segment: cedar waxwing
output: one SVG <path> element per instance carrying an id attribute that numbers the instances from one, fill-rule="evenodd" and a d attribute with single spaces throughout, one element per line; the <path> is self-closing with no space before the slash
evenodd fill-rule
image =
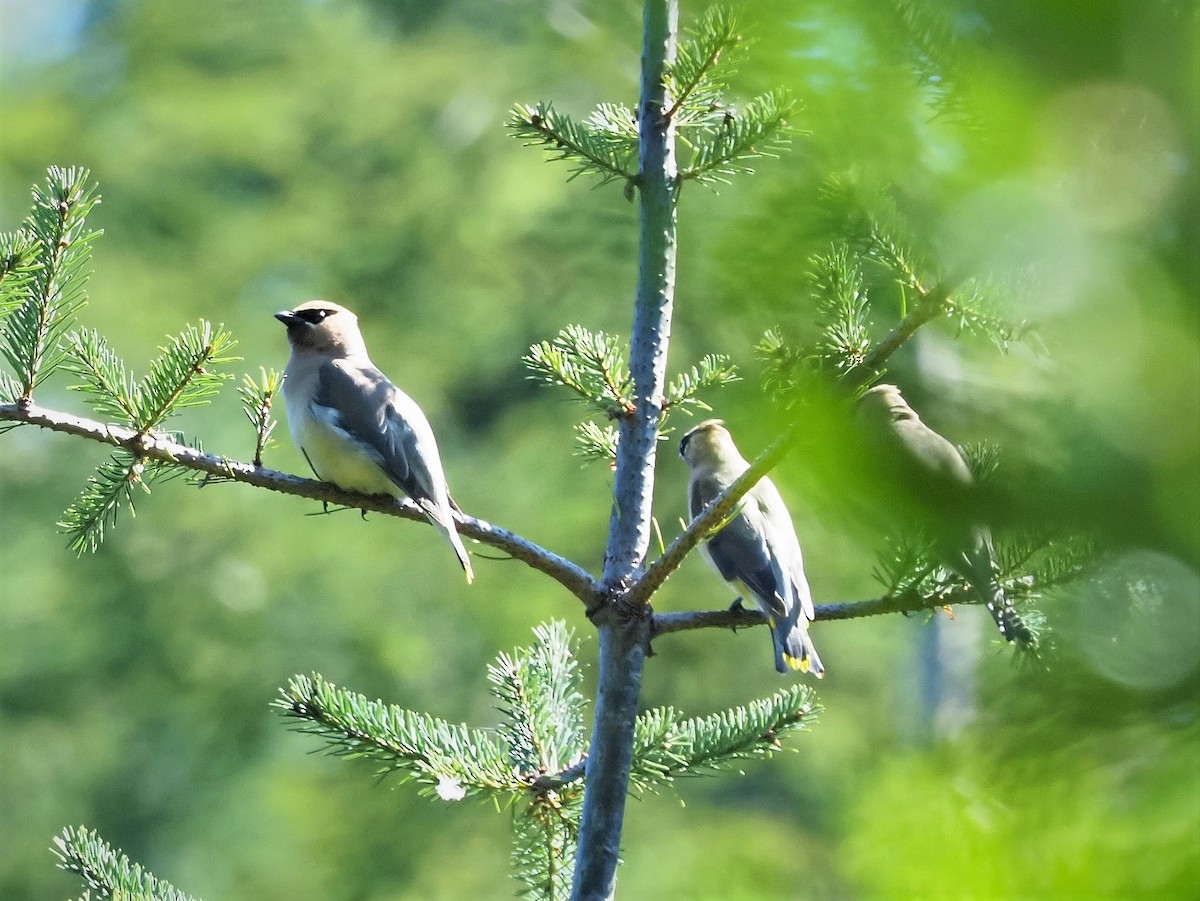
<path id="1" fill-rule="evenodd" d="M 973 475 L 959 450 L 945 438 L 928 427 L 902 397 L 896 385 L 881 384 L 869 389 L 860 400 L 859 414 L 868 430 L 868 437 L 880 453 L 876 463 L 887 469 L 888 481 L 921 509 L 934 529 L 937 553 L 947 567 L 968 581 L 992 615 L 1005 639 L 1032 642 L 1032 635 L 1006 597 L 998 580 L 990 531 L 980 515 L 980 503 Z"/>
<path id="2" fill-rule="evenodd" d="M 777 671 L 799 670 L 823 677 L 824 668 L 809 635 L 808 623 L 815 617 L 810 590 L 804 574 L 800 546 L 790 517 L 779 492 L 765 476 L 743 497 L 726 523 L 700 546 L 702 556 L 739 595 L 733 606 L 740 606 L 742 593 L 751 595 L 768 620 L 772 637 Z M 689 511 L 693 519 L 749 467 L 721 420 L 705 420 L 682 437 L 679 453 L 691 469 L 688 490 Z"/>
<path id="3" fill-rule="evenodd" d="M 319 478 L 346 490 L 411 498 L 450 542 L 470 584 L 473 573 L 467 553 L 455 529 L 451 502 L 433 431 L 419 406 L 371 363 L 354 313 L 334 303 L 316 300 L 274 315 L 286 325 L 292 352 L 286 367 L 283 388 L 291 436 Z"/>

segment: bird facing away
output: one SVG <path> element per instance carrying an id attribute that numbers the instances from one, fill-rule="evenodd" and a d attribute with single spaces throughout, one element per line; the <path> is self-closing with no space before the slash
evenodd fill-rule
<path id="1" fill-rule="evenodd" d="M 877 453 L 873 463 L 885 469 L 885 481 L 917 506 L 934 529 L 937 553 L 947 567 L 967 580 L 988 609 L 1005 639 L 1030 643 L 1034 637 L 1006 597 L 998 580 L 991 534 L 980 513 L 980 501 L 974 477 L 963 456 L 953 444 L 925 424 L 893 384 L 881 384 L 869 389 L 859 401 L 859 416 Z"/>
<path id="2" fill-rule="evenodd" d="M 319 478 L 351 491 L 411 498 L 451 544 L 470 584 L 473 573 L 467 553 L 456 531 L 447 484 L 432 429 L 417 403 L 392 383 L 371 361 L 354 313 L 334 303 L 315 299 L 274 315 L 286 325 L 291 354 L 285 370 L 283 391 L 292 438 Z"/>
<path id="3" fill-rule="evenodd" d="M 765 476 L 743 497 L 726 523 L 699 547 L 702 555 L 713 569 L 740 594 L 733 607 L 740 607 L 742 594 L 749 594 L 768 619 L 773 642 L 776 671 L 800 670 L 822 677 L 825 670 L 808 633 L 808 623 L 815 617 L 810 590 L 805 577 L 800 546 L 789 514 L 775 485 Z M 712 419 L 700 423 L 681 438 L 680 455 L 689 466 L 688 503 L 692 519 L 749 468 L 721 420 Z"/>

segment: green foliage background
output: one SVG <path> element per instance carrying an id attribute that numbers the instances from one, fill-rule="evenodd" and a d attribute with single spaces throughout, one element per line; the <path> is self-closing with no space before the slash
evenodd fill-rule
<path id="1" fill-rule="evenodd" d="M 748 777 L 698 781 L 630 806 L 620 887 L 625 897 L 1195 896 L 1200 890 L 1200 784 L 1195 631 L 1200 627 L 1200 351 L 1198 347 L 1196 6 L 1182 1 L 941 5 L 959 41 L 934 40 L 932 57 L 972 116 L 931 115 L 942 83 L 916 84 L 908 47 L 919 36 L 889 4 L 762 1 L 733 4 L 755 45 L 736 86 L 747 97 L 784 85 L 802 102 L 794 151 L 718 195 L 690 187 L 683 197 L 674 360 L 683 367 L 705 353 L 730 354 L 748 379 L 710 398 L 750 453 L 780 430 L 758 390 L 753 345 L 768 326 L 802 337 L 813 316 L 805 260 L 831 240 L 813 205 L 826 172 L 851 169 L 866 188 L 891 183 L 911 225 L 941 259 L 1004 272 L 1033 263 L 1043 279 L 1014 312 L 1037 323 L 1045 354 L 1018 345 L 1005 355 L 940 325 L 897 359 L 893 373 L 929 420 L 957 441 L 996 440 L 1018 497 L 1012 518 L 1095 529 L 1166 586 L 1140 623 L 1108 641 L 1130 598 L 1078 591 L 1045 607 L 1059 638 L 1048 673 L 1015 671 L 1004 653 L 982 655 L 978 717 L 957 740 L 932 740 L 917 679 L 925 623 L 891 618 L 819 626 L 825 714 L 792 754 L 747 766 Z M 235 332 L 246 373 L 284 364 L 287 343 L 271 312 L 317 295 L 348 303 L 360 313 L 375 360 L 421 403 L 437 429 L 453 491 L 462 506 L 598 570 L 609 513 L 607 474 L 570 456 L 575 408 L 525 380 L 521 354 L 571 322 L 628 335 L 637 212 L 615 189 L 588 190 L 507 137 L 502 126 L 511 104 L 546 99 L 580 117 L 599 101 L 635 99 L 640 17 L 637 4 L 262 0 L 188 5 L 122 0 L 85 4 L 80 42 L 60 58 L 34 58 L 11 27 L 0 65 L 0 229 L 16 227 L 49 163 L 88 165 L 102 186 L 90 304 L 81 319 L 142 370 L 166 335 L 203 315 Z M 318 518 L 316 505 L 235 486 L 160 487 L 94 556 L 75 559 L 53 527 L 105 450 L 23 428 L 0 441 L 0 897 L 51 897 L 77 890 L 47 849 L 63 824 L 84 823 L 187 893 L 211 899 L 496 897 L 508 894 L 508 813 L 375 785 L 369 768 L 309 754 L 316 742 L 289 732 L 267 705 L 290 674 L 315 670 L 357 691 L 474 725 L 495 721 L 483 671 L 497 652 L 528 641 L 532 624 L 563 615 L 588 635 L 576 601 L 516 563 L 480 561 L 470 590 L 432 529 L 344 512 Z M 762 633 L 667 635 L 647 669 L 646 700 L 700 715 L 778 688 Z M 848 511 L 827 469 L 794 455 L 776 473 L 797 522 L 818 601 L 869 598 L 878 532 Z M 255 443 L 230 386 L 213 407 L 179 421 L 211 450 L 248 459 Z M 658 598 L 659 610 L 720 607 L 729 599 L 698 561 L 686 565 Z M 668 536 L 684 513 L 682 468 L 667 446 L 660 460 L 657 515 Z M 42 387 L 43 405 L 84 411 L 61 379 Z M 286 438 L 266 454 L 267 466 L 305 472 Z M 961 611 L 954 627 L 992 638 L 978 611 Z M 11 26 L 37 4 L 0 6 Z"/>

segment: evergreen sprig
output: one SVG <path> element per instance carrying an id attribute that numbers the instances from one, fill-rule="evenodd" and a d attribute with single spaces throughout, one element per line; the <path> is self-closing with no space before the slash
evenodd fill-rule
<path id="1" fill-rule="evenodd" d="M 569 161 L 571 167 L 568 180 L 584 175 L 599 177 L 601 185 L 617 180 L 633 181 L 637 172 L 637 126 L 632 111 L 622 105 L 604 104 L 596 108 L 582 124 L 554 109 L 552 104 L 540 103 L 534 106 L 519 104 L 512 109 L 508 123 L 509 131 L 527 146 L 541 146 L 546 150 L 548 159 Z"/>
<path id="2" fill-rule="evenodd" d="M 602 332 L 593 332 L 579 325 L 568 325 L 554 339 L 533 345 L 523 359 L 532 379 L 566 387 L 593 408 L 612 419 L 632 412 L 632 381 L 619 338 Z"/>
<path id="3" fill-rule="evenodd" d="M 933 563 L 935 548 L 932 536 L 926 532 L 917 530 L 894 536 L 889 536 L 884 549 L 878 552 L 876 565 L 871 575 L 884 587 L 884 597 L 894 598 L 909 594 L 930 598 L 934 593 L 932 578 L 938 566 Z"/>
<path id="4" fill-rule="evenodd" d="M 679 181 L 695 180 L 711 186 L 728 182 L 733 175 L 753 171 L 750 162 L 759 157 L 775 157 L 791 142 L 787 119 L 795 106 L 784 92 L 769 92 L 737 108 L 728 98 L 729 83 L 743 57 L 746 42 L 738 32 L 736 20 L 729 8 L 717 6 L 708 9 L 691 33 L 678 46 L 675 60 L 665 72 L 669 106 L 664 116 L 674 120 L 680 144 L 688 151 L 679 171 Z"/>
<path id="5" fill-rule="evenodd" d="M 255 429 L 256 439 L 253 461 L 255 466 L 262 466 L 262 455 L 271 442 L 271 437 L 277 425 L 273 410 L 275 400 L 282 386 L 283 376 L 274 369 L 260 368 L 260 377 L 257 381 L 249 375 L 243 376 L 243 384 L 239 388 L 239 394 L 245 415 Z"/>
<path id="6" fill-rule="evenodd" d="M 235 343 L 229 333 L 202 320 L 198 326 L 189 326 L 178 336 L 172 337 L 141 382 L 137 381 L 99 333 L 92 330 L 73 333 L 63 341 L 66 367 L 82 380 L 71 388 L 84 393 L 92 407 L 103 416 L 114 418 L 134 429 L 140 437 L 148 436 L 179 410 L 206 404 L 229 376 L 215 369 L 236 359 L 228 355 Z M 69 546 L 78 553 L 95 552 L 124 507 L 135 515 L 135 486 L 148 493 L 152 484 L 189 473 L 185 468 L 143 459 L 135 442 L 114 452 L 111 458 L 100 465 L 58 525 L 68 536 Z M 183 436 L 172 434 L 171 439 L 181 443 Z"/>
<path id="7" fill-rule="evenodd" d="M 761 379 L 764 390 L 782 407 L 789 410 L 804 394 L 803 387 L 818 376 L 820 363 L 819 356 L 811 347 L 799 345 L 788 341 L 780 329 L 774 328 L 766 331 L 753 349 L 763 365 Z"/>
<path id="8" fill-rule="evenodd" d="M 840 245 L 813 257 L 811 274 L 817 305 L 817 319 L 821 332 L 816 355 L 821 364 L 840 376 L 862 365 L 871 347 L 868 295 L 859 263 L 846 246 Z"/>
<path id="9" fill-rule="evenodd" d="M 515 777 L 507 754 L 499 739 L 488 731 L 468 727 L 343 690 L 318 675 L 293 677 L 272 705 L 297 722 L 297 731 L 319 736 L 325 741 L 328 752 L 337 756 L 368 759 L 378 763 L 380 774 L 398 773 L 404 781 L 415 780 L 423 784 L 422 793 L 456 801 L 469 794 L 498 790 L 517 791 L 524 786 Z"/>
<path id="10" fill-rule="evenodd" d="M 720 183 L 728 183 L 731 177 L 737 174 L 754 172 L 751 161 L 765 157 L 778 157 L 791 143 L 787 120 L 795 107 L 784 91 L 774 91 L 756 97 L 739 110 L 729 106 L 722 111 L 719 119 L 697 127 L 693 133 L 683 136 L 692 148 L 691 159 L 680 168 L 680 181 L 694 180 L 711 186 Z"/>
<path id="11" fill-rule="evenodd" d="M 0 233 L 0 319 L 29 299 L 35 275 L 41 265 L 38 256 L 38 244 L 31 232 L 22 229 L 15 232 Z"/>
<path id="12" fill-rule="evenodd" d="M 827 388 L 836 380 L 849 381 L 851 374 L 860 371 L 872 348 L 869 295 L 859 258 L 845 243 L 838 243 L 823 253 L 814 254 L 809 260 L 809 275 L 816 312 L 817 337 L 803 346 L 789 343 L 778 329 L 767 330 L 754 349 L 764 363 L 763 386 L 778 402 L 790 407 L 817 386 Z"/>
<path id="13" fill-rule="evenodd" d="M 488 669 L 488 679 L 501 711 L 510 722 L 506 734 L 512 765 L 518 772 L 541 774 L 557 772 L 577 762 L 583 756 L 583 717 L 584 699 L 579 690 L 581 680 L 576 662 L 571 652 L 572 633 L 559 621 L 535 627 L 536 644 L 500 655 Z"/>
<path id="14" fill-rule="evenodd" d="M 202 319 L 198 325 L 189 325 L 180 335 L 172 337 L 167 345 L 161 348 L 161 353 L 140 385 L 138 418 L 135 424 L 139 431 L 147 433 L 155 429 L 166 419 L 184 409 L 205 405 L 219 390 L 222 383 L 232 377 L 226 373 L 215 371 L 214 367 L 237 361 L 230 353 L 236 342 L 222 326 L 214 326 Z"/>
<path id="15" fill-rule="evenodd" d="M 985 484 L 993 479 L 1000 465 L 1000 451 L 998 446 L 991 441 L 970 442 L 959 446 L 959 450 L 976 482 Z"/>
<path id="16" fill-rule="evenodd" d="M 573 872 L 575 868 L 580 808 L 576 791 L 567 799 L 555 791 L 537 793 L 526 803 L 514 809 L 512 862 L 514 878 L 523 886 L 519 894 L 549 901 L 565 901 L 571 897 Z"/>
<path id="17" fill-rule="evenodd" d="M 577 446 L 574 453 L 587 461 L 597 461 L 615 465 L 619 436 L 617 428 L 610 423 L 598 424 L 591 420 L 586 420 L 575 425 Z"/>
<path id="18" fill-rule="evenodd" d="M 592 331 L 578 325 L 569 325 L 554 338 L 534 345 L 523 358 L 531 379 L 567 388 L 596 412 L 611 420 L 630 415 L 634 410 L 633 388 L 620 337 Z M 725 356 L 711 354 L 670 381 L 663 396 L 659 441 L 667 435 L 666 420 L 672 410 L 711 409 L 698 395 L 706 389 L 723 386 L 738 380 L 736 369 Z M 609 423 L 599 424 L 588 420 L 576 425 L 577 455 L 589 460 L 615 462 L 619 431 Z"/>
<path id="19" fill-rule="evenodd" d="M 710 186 L 728 182 L 733 175 L 752 171 L 751 162 L 756 158 L 777 156 L 791 143 L 787 119 L 795 106 L 783 91 L 764 93 L 738 108 L 727 101 L 727 89 L 745 43 L 736 26 L 736 21 L 727 7 L 711 7 L 677 48 L 676 57 L 664 73 L 667 104 L 662 116 L 675 124 L 677 139 L 688 155 L 678 171 L 679 182 L 693 180 Z M 636 113 L 624 104 L 602 103 L 581 123 L 558 111 L 549 103 L 514 106 L 507 125 L 511 133 L 527 145 L 544 147 L 550 160 L 565 160 L 571 164 L 569 180 L 585 174 L 599 178 L 601 184 L 624 180 L 630 198 L 638 177 L 639 122 Z"/>
<path id="20" fill-rule="evenodd" d="M 1017 655 L 1036 657 L 1045 645 L 1046 620 L 1037 605 L 1047 593 L 1084 577 L 1097 558 L 1095 544 L 1087 539 L 1061 539 L 1042 532 L 1022 532 L 993 538 L 997 578 L 1023 627 L 1020 631 L 1026 638 L 1010 642 Z M 917 598 L 927 607 L 955 604 L 977 605 L 983 603 L 966 579 L 944 567 L 939 560 L 934 538 L 926 532 L 916 531 L 889 539 L 887 548 L 880 553 L 873 575 L 885 587 L 884 596 L 894 598 L 909 596 Z M 992 465 L 984 450 L 983 465 Z"/>
<path id="21" fill-rule="evenodd" d="M 783 749 L 781 738 L 790 733 L 804 729 L 814 721 L 819 709 L 815 702 L 815 694 L 809 685 L 794 683 L 768 697 L 754 700 L 744 705 L 702 717 L 691 718 L 680 723 L 679 732 L 686 737 L 685 745 L 688 749 L 684 767 L 673 775 L 688 776 L 713 774 L 728 768 L 738 761 L 766 756 Z"/>
<path id="22" fill-rule="evenodd" d="M 29 282 L 21 290 L 25 299 L 5 316 L 0 337 L 0 352 L 11 366 L 20 387 L 17 399 L 23 403 L 30 403 L 35 389 L 62 361 L 64 352 L 59 342 L 86 301 L 87 266 L 91 255 L 91 244 L 101 232 L 87 229 L 86 216 L 100 199 L 86 169 L 50 167 L 45 187 L 34 186 L 33 206 L 23 230 L 36 249 L 36 263 L 25 264 Z"/>
<path id="23" fill-rule="evenodd" d="M 672 706 L 649 709 L 639 714 L 635 722 L 633 765 L 631 769 L 631 787 L 640 792 L 653 791 L 673 781 L 675 775 L 687 768 L 691 747 L 690 738 L 682 726 L 684 715 Z"/>
<path id="24" fill-rule="evenodd" d="M 1014 341 L 1027 339 L 1033 334 L 1030 322 L 1009 320 L 1001 309 L 1017 292 L 996 280 L 965 280 L 960 272 L 948 272 L 927 260 L 928 253 L 912 237 L 914 231 L 888 191 L 864 185 L 852 172 L 829 175 L 818 189 L 815 228 L 836 237 L 829 248 L 810 257 L 808 277 L 816 303 L 818 335 L 804 344 L 792 345 L 776 330 L 767 331 L 755 349 L 764 361 L 763 385 L 780 403 L 790 407 L 815 388 L 827 390 L 837 384 L 859 391 L 883 372 L 886 361 L 924 325 L 937 320 L 953 320 L 959 329 L 990 338 L 1003 351 Z M 873 336 L 871 324 L 877 313 L 874 297 L 899 298 L 889 332 Z"/>
<path id="25" fill-rule="evenodd" d="M 535 644 L 498 655 L 496 662 L 488 667 L 488 681 L 508 724 L 502 728 L 514 770 L 531 782 L 548 774 L 553 776 L 582 763 L 585 747 L 583 710 L 585 701 L 579 690 L 581 679 L 572 650 L 572 632 L 560 620 L 534 627 Z M 567 898 L 570 892 L 582 796 L 582 782 L 571 780 L 531 793 L 515 813 L 513 855 L 514 875 L 530 892 L 547 899 Z"/>
<path id="26" fill-rule="evenodd" d="M 490 796 L 499 806 L 512 806 L 514 871 L 525 892 L 548 900 L 568 897 L 585 786 L 586 754 L 581 678 L 575 658 L 573 633 L 560 620 L 536 627 L 534 644 L 499 655 L 487 674 L 503 720 L 495 731 L 459 725 L 336 688 L 318 675 L 293 677 L 273 705 L 298 723 L 297 730 L 321 737 L 333 755 L 374 760 L 382 773 L 394 772 L 426 784 L 421 793 L 454 800 L 470 795 Z M 656 708 L 640 715 L 635 724 L 632 783 L 638 791 L 654 790 L 683 776 L 709 774 L 780 749 L 782 737 L 811 723 L 816 712 L 812 690 L 798 683 L 752 703 L 703 717 L 685 718 L 673 708 Z"/>
<path id="27" fill-rule="evenodd" d="M 20 396 L 21 387 L 14 378 L 0 369 L 0 402 L 11 403 L 16 402 Z M 13 422 L 0 424 L 0 435 L 19 427 L 20 423 Z"/>
<path id="28" fill-rule="evenodd" d="M 892 5 L 907 39 L 916 83 L 923 89 L 935 117 L 945 118 L 963 125 L 974 124 L 975 120 L 967 111 L 957 73 L 959 68 L 959 35 L 950 13 L 944 7 L 919 0 L 893 0 Z"/>
<path id="29" fill-rule="evenodd" d="M 199 325 L 190 325 L 179 335 L 171 338 L 142 381 L 135 383 L 122 361 L 95 331 L 71 334 L 66 341 L 67 367 L 84 381 L 72 388 L 85 394 L 97 413 L 117 417 L 143 435 L 154 431 L 168 418 L 185 409 L 205 405 L 218 391 L 221 384 L 231 376 L 215 368 L 237 360 L 229 354 L 237 342 L 222 328 L 201 320 Z"/>
<path id="30" fill-rule="evenodd" d="M 1032 334 L 1033 324 L 1027 320 L 1014 321 L 1006 316 L 1003 311 L 1005 307 L 1012 306 L 1012 290 L 996 280 L 973 279 L 948 298 L 946 304 L 946 316 L 955 322 L 959 331 L 982 336 L 992 341 L 1001 352 L 1005 352 L 1010 344 L 1026 339 Z"/>
<path id="31" fill-rule="evenodd" d="M 82 827 L 67 827 L 54 840 L 54 852 L 60 860 L 59 867 L 81 877 L 88 891 L 84 897 L 90 899 L 92 890 L 99 893 L 94 897 L 119 901 L 194 901 L 191 897 L 181 892 L 165 881 L 158 878 L 104 841 L 95 831 Z"/>
<path id="32" fill-rule="evenodd" d="M 131 424 L 138 419 L 140 406 L 139 387 L 121 359 L 108 345 L 105 339 L 94 329 L 69 334 L 65 340 L 66 358 L 64 367 L 83 380 L 83 384 L 70 386 L 74 390 L 85 392 L 92 408 L 99 414 Z"/>
<path id="33" fill-rule="evenodd" d="M 632 783 L 638 791 L 654 790 L 682 777 L 711 775 L 725 770 L 741 760 L 768 755 L 782 748 L 781 737 L 789 732 L 805 728 L 814 721 L 819 709 L 811 688 L 799 683 L 780 690 L 767 698 L 706 716 L 685 719 L 672 707 L 652 709 L 640 715 L 636 723 Z"/>
<path id="34" fill-rule="evenodd" d="M 79 497 L 65 512 L 59 524 L 59 529 L 67 534 L 69 547 L 78 554 L 94 553 L 103 541 L 108 529 L 114 527 L 121 509 L 128 508 L 131 515 L 136 515 L 134 500 L 135 487 L 148 494 L 150 485 L 165 466 L 154 462 L 144 463 L 124 448 L 115 451 L 109 459 L 100 465 L 87 482 Z"/>
<path id="35" fill-rule="evenodd" d="M 712 407 L 698 397 L 698 393 L 707 389 L 725 386 L 739 380 L 736 368 L 725 355 L 709 354 L 702 358 L 700 363 L 677 375 L 667 386 L 664 404 L 664 411 L 679 408 L 684 409 L 695 407 L 707 411 L 711 411 Z"/>
<path id="36" fill-rule="evenodd" d="M 678 126 L 685 127 L 692 124 L 707 122 L 723 116 L 724 92 L 737 64 L 744 55 L 745 42 L 737 30 L 736 20 L 731 10 L 721 5 L 709 8 L 684 40 L 679 42 L 675 61 L 667 67 L 666 78 L 667 94 L 672 103 L 666 114 L 668 118 L 674 118 Z"/>

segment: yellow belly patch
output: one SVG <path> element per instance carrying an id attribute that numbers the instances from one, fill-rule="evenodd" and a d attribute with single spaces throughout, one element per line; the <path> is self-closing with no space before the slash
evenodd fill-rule
<path id="1" fill-rule="evenodd" d="M 297 443 L 302 449 L 321 480 L 331 482 L 344 489 L 371 494 L 388 494 L 399 497 L 404 494 L 384 473 L 376 461 L 351 440 L 339 432 L 315 419 L 310 419 L 298 430 Z"/>

